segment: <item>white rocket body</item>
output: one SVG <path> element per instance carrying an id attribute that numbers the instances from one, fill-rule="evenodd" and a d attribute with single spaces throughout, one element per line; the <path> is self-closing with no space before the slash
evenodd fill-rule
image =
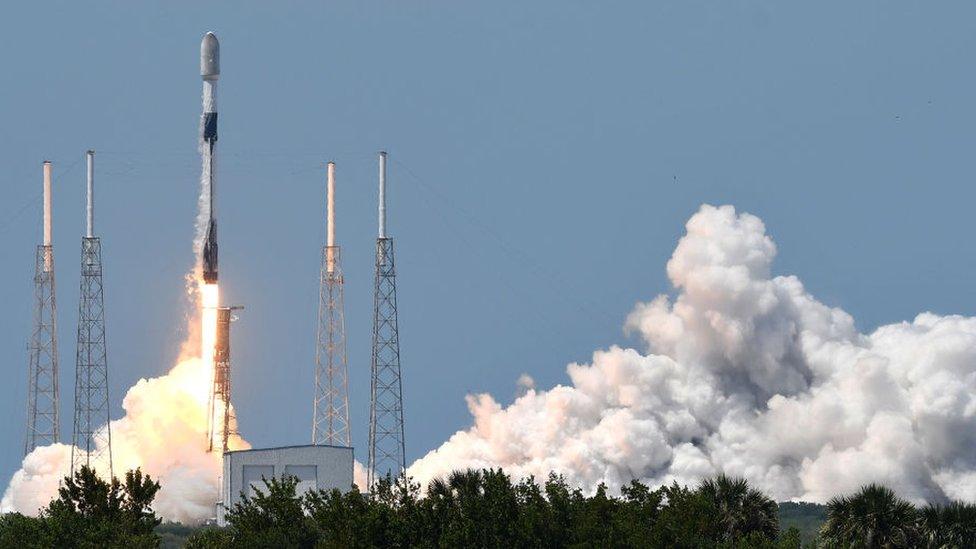
<path id="1" fill-rule="evenodd" d="M 216 163 L 217 129 L 217 82 L 220 74 L 219 61 L 219 43 L 213 32 L 207 32 L 201 43 L 201 55 L 200 64 L 203 87 L 202 137 L 204 150 L 204 172 L 209 174 L 208 188 L 209 202 L 209 220 L 206 237 L 204 242 L 202 262 L 204 281 L 209 284 L 217 283 L 218 279 L 218 257 L 216 207 Z"/>

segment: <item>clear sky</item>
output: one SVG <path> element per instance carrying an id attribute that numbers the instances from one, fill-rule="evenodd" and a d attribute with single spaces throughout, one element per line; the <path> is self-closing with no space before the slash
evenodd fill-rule
<path id="1" fill-rule="evenodd" d="M 762 217 L 780 249 L 775 272 L 798 274 L 817 297 L 852 313 L 863 331 L 926 311 L 972 314 L 976 307 L 974 198 L 976 6 L 969 2 L 440 2 L 24 2 L 6 6 L 0 22 L 0 263 L 0 368 L 0 484 L 5 484 L 22 457 L 34 246 L 40 241 L 41 160 L 55 161 L 54 234 L 59 303 L 63 434 L 70 437 L 80 236 L 83 230 L 84 150 L 97 149 L 97 231 L 103 239 L 113 417 L 121 414 L 120 397 L 138 378 L 162 374 L 174 364 L 184 327 L 183 275 L 192 263 L 191 243 L 200 165 L 196 147 L 200 108 L 199 41 L 209 29 L 221 39 L 220 122 L 220 204 L 221 284 L 226 302 L 246 305 L 233 335 L 235 401 L 243 435 L 256 446 L 306 443 L 310 432 L 319 246 L 324 242 L 324 161 L 338 162 L 339 242 L 343 246 L 353 435 L 357 458 L 366 458 L 372 266 L 375 234 L 375 151 L 390 150 L 389 231 L 396 240 L 408 462 L 470 423 L 463 395 L 482 390 L 510 402 L 520 373 L 530 373 L 541 388 L 565 381 L 565 364 L 588 360 L 593 350 L 626 341 L 620 326 L 634 303 L 670 290 L 664 268 L 687 219 L 702 203 L 729 204 Z"/>

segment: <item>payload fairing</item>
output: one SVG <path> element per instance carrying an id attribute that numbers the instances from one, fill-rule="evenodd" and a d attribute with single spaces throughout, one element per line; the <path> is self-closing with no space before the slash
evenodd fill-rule
<path id="1" fill-rule="evenodd" d="M 218 280 L 218 258 L 217 227 L 215 211 L 216 158 L 217 132 L 217 82 L 220 74 L 219 61 L 219 43 L 213 32 L 207 32 L 201 43 L 201 75 L 203 82 L 203 95 L 202 134 L 205 162 L 205 177 L 208 177 L 209 197 L 209 220 L 202 253 L 203 278 L 205 283 L 214 285 Z"/>

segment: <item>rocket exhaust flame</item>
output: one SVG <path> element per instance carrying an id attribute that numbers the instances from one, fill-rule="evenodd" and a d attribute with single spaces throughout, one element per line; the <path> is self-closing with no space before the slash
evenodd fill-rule
<path id="1" fill-rule="evenodd" d="M 215 284 L 201 284 L 199 287 L 201 302 L 200 340 L 201 344 L 200 359 L 203 367 L 212 372 L 214 363 L 213 351 L 216 343 L 217 311 L 219 304 L 219 287 Z"/>

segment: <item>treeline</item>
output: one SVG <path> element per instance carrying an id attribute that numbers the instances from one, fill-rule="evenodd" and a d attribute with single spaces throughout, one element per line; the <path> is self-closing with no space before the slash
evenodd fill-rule
<path id="1" fill-rule="evenodd" d="M 313 492 L 297 498 L 294 479 L 269 480 L 264 490 L 234 506 L 227 515 L 228 529 L 202 531 L 191 538 L 187 547 L 711 547 L 799 547 L 799 533 L 794 529 L 780 537 L 776 503 L 741 480 L 721 476 L 691 489 L 674 485 L 654 490 L 636 481 L 622 488 L 620 497 L 611 497 L 601 485 L 591 497 L 567 485 L 563 478 L 553 475 L 541 486 L 531 478 L 515 483 L 500 470 L 454 472 L 447 479 L 430 482 L 424 495 L 416 483 L 381 481 L 371 498 L 359 492 Z"/>
<path id="2" fill-rule="evenodd" d="M 98 477 L 93 470 L 85 466 L 64 480 L 55 499 L 34 518 L 17 513 L 0 515 L 0 548 L 136 548 L 159 547 L 159 536 L 154 532 L 160 521 L 150 506 L 161 486 L 138 469 L 127 473 L 123 482 L 116 478 L 106 481 Z"/>
<path id="3" fill-rule="evenodd" d="M 896 497 L 890 489 L 871 484 L 852 496 L 831 500 L 818 539 L 804 544 L 796 527 L 781 531 L 777 504 L 741 479 L 719 476 L 687 488 L 676 484 L 654 489 L 634 480 L 613 497 L 602 485 L 589 497 L 554 474 L 541 484 L 530 478 L 515 483 L 501 470 L 468 471 L 431 482 L 422 494 L 419 485 L 408 481 L 381 480 L 371 497 L 360 492 L 320 491 L 297 495 L 295 478 L 266 480 L 264 487 L 228 511 L 226 528 L 206 528 L 195 531 L 185 545 L 192 548 L 263 547 L 651 547 L 700 548 L 901 547 L 976 548 L 976 506 L 959 503 L 918 508 Z M 127 473 L 125 480 L 102 481 L 87 467 L 65 480 L 57 498 L 35 518 L 14 514 L 0 516 L 0 547 L 159 547 L 160 538 L 155 529 L 160 522 L 150 506 L 160 485 L 137 470 Z"/>
<path id="4" fill-rule="evenodd" d="M 313 492 L 298 498 L 293 480 L 274 480 L 228 512 L 228 528 L 199 531 L 189 540 L 188 547 L 507 547 L 798 548 L 805 546 L 796 527 L 781 531 L 777 503 L 741 479 L 718 475 L 691 488 L 674 485 L 653 489 L 635 480 L 620 490 L 620 496 L 610 496 L 603 485 L 590 497 L 569 486 L 562 477 L 551 475 L 541 486 L 531 478 L 515 483 L 500 470 L 454 472 L 449 478 L 430 482 L 424 495 L 417 484 L 385 481 L 378 486 L 372 499 L 358 492 Z M 956 503 L 919 509 L 896 497 L 890 489 L 872 485 L 850 497 L 830 501 L 820 539 L 806 543 L 808 547 L 960 547 L 976 547 L 976 506 Z"/>

